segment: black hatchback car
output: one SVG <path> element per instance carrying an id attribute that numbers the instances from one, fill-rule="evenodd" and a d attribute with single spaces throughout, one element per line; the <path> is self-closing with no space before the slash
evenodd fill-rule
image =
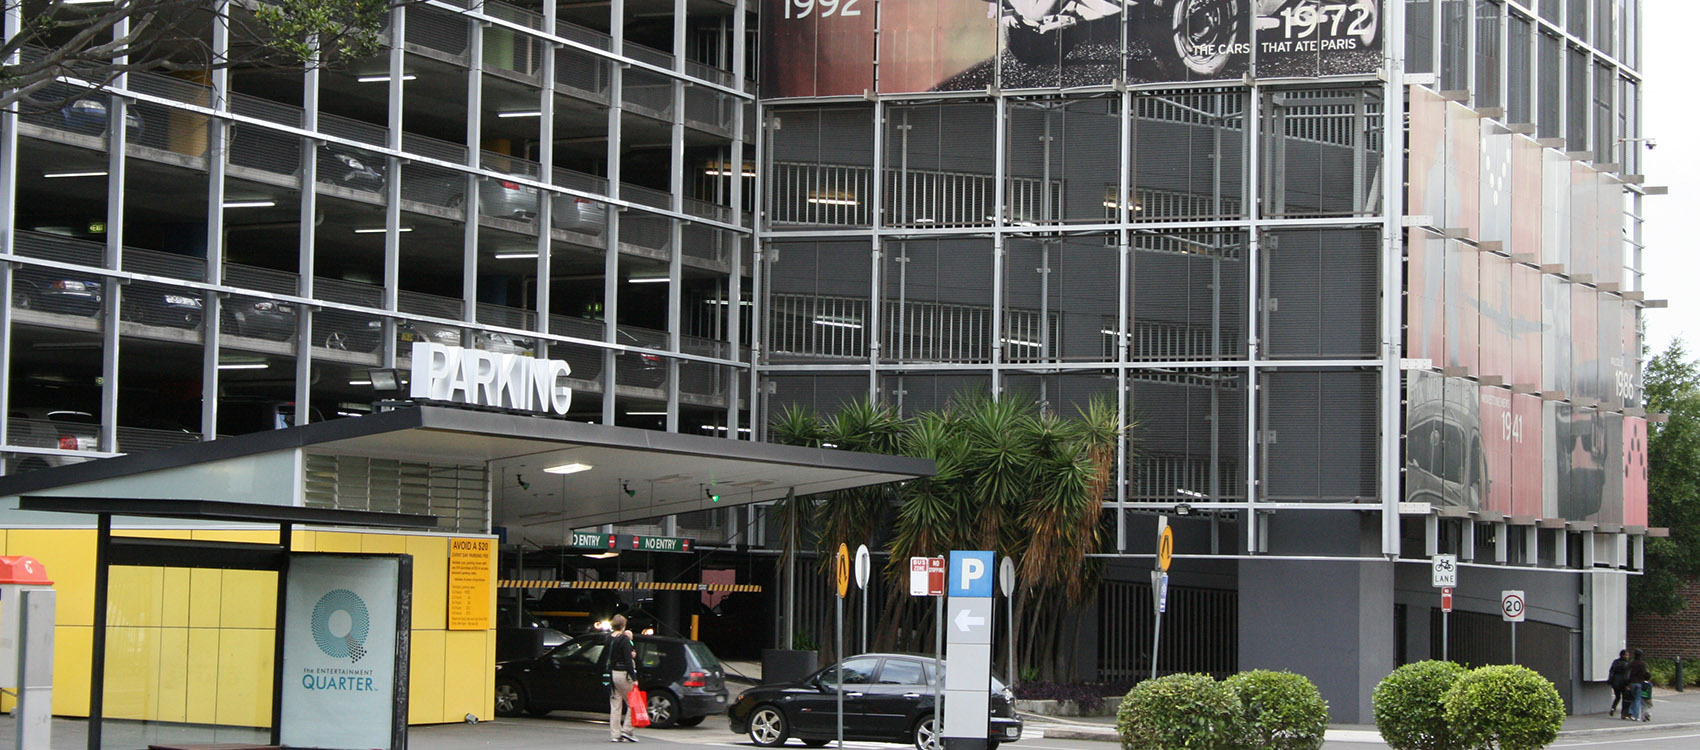
<path id="1" fill-rule="evenodd" d="M 855 656 L 841 662 L 844 672 L 844 738 L 848 740 L 911 743 L 919 750 L 938 750 L 942 746 L 935 717 L 934 696 L 943 672 L 937 659 L 922 655 L 877 653 Z M 832 665 L 798 681 L 761 685 L 744 691 L 728 712 L 733 733 L 746 733 L 755 744 L 766 747 L 779 746 L 794 736 L 810 747 L 820 747 L 837 738 L 838 665 Z M 990 686 L 987 748 L 1019 739 L 1024 725 L 1013 711 L 1013 694 L 995 676 Z"/>
<path id="2" fill-rule="evenodd" d="M 579 636 L 535 658 L 498 663 L 496 670 L 496 714 L 509 717 L 523 712 L 541 716 L 552 710 L 607 712 L 609 691 L 602 681 L 606 671 L 608 634 L 600 632 Z M 722 666 L 713 653 L 699 641 L 664 636 L 636 635 L 638 685 L 648 694 L 648 710 L 652 727 L 694 726 L 725 709 L 728 697 Z"/>

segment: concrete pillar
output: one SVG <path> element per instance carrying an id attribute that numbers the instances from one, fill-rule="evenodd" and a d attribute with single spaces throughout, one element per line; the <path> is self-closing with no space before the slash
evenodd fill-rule
<path id="1" fill-rule="evenodd" d="M 1396 651 L 1394 617 L 1394 564 L 1383 561 L 1319 561 L 1263 559 L 1241 561 L 1239 568 L 1239 667 L 1241 671 L 1256 669 L 1285 670 L 1304 675 L 1316 684 L 1330 708 L 1331 723 L 1372 723 L 1371 694 L 1375 685 L 1393 669 Z"/>

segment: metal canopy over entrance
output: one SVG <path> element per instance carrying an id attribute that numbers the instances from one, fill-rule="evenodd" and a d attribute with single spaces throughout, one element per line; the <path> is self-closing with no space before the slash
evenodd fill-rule
<path id="1" fill-rule="evenodd" d="M 772 444 L 566 421 L 560 419 L 435 406 L 414 406 L 354 419 L 344 419 L 0 477 L 0 497 L 26 494 L 88 497 L 235 500 L 285 506 L 305 506 L 305 466 L 318 458 L 390 460 L 436 465 L 477 466 L 485 473 L 489 526 L 527 529 L 527 536 L 537 542 L 581 528 L 779 499 L 789 493 L 810 494 L 928 476 L 936 471 L 931 460 Z"/>

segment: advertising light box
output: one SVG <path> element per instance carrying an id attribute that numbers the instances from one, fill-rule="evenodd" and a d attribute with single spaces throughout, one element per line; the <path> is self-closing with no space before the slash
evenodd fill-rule
<path id="1" fill-rule="evenodd" d="M 1243 0 L 1239 2 L 1082 2 L 1078 0 L 944 0 L 928 3 L 887 0 L 763 0 L 763 88 L 767 97 L 859 96 L 869 92 L 894 93 L 1064 87 L 1242 79 L 1249 72 L 1261 78 L 1369 75 L 1381 68 L 1385 20 L 1382 0 Z"/>

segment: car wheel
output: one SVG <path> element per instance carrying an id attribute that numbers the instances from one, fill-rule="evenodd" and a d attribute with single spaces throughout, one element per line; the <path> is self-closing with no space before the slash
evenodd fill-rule
<path id="1" fill-rule="evenodd" d="M 913 743 L 916 750 L 941 750 L 942 747 L 934 716 L 929 715 L 922 718 L 915 726 L 912 733 Z"/>
<path id="2" fill-rule="evenodd" d="M 693 717 L 681 718 L 676 722 L 676 726 L 681 727 L 694 727 L 703 723 L 707 716 L 691 716 Z"/>
<path id="3" fill-rule="evenodd" d="M 329 349 L 346 351 L 348 348 L 347 340 L 343 333 L 333 331 L 327 335 L 324 344 L 325 348 Z"/>
<path id="4" fill-rule="evenodd" d="M 820 739 L 807 739 L 802 741 L 805 746 L 812 747 L 822 747 L 828 744 L 832 740 Z"/>
<path id="5" fill-rule="evenodd" d="M 495 713 L 500 716 L 516 716 L 525 711 L 527 702 L 524 689 L 518 682 L 510 679 L 497 680 L 495 688 Z"/>
<path id="6" fill-rule="evenodd" d="M 648 693 L 647 706 L 651 726 L 657 728 L 669 728 L 678 724 L 679 716 L 679 702 L 670 692 L 658 690 Z"/>
<path id="7" fill-rule="evenodd" d="M 33 305 L 33 299 L 28 293 L 22 292 L 14 293 L 13 300 L 13 305 L 14 309 L 22 309 L 24 310 L 31 309 Z"/>
<path id="8" fill-rule="evenodd" d="M 986 750 L 997 750 L 997 749 L 1001 743 L 995 740 L 988 740 L 986 743 Z"/>
<path id="9" fill-rule="evenodd" d="M 766 705 L 756 709 L 750 717 L 748 735 L 755 744 L 765 747 L 774 747 L 782 745 L 788 737 L 788 724 L 781 710 L 774 706 Z"/>

